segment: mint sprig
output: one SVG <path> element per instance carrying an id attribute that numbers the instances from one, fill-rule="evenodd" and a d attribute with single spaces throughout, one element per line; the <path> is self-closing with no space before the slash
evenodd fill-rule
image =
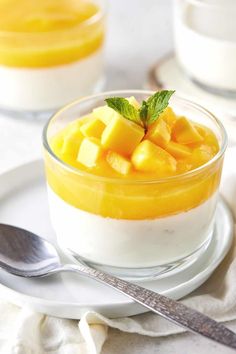
<path id="1" fill-rule="evenodd" d="M 125 118 L 129 120 L 133 121 L 137 123 L 139 122 L 139 113 L 137 109 L 132 105 L 131 105 L 127 99 L 120 97 L 114 97 L 110 98 L 104 99 L 109 107 L 113 109 L 120 114 Z"/>
<path id="2" fill-rule="evenodd" d="M 159 91 L 149 97 L 147 101 L 143 101 L 141 106 L 138 110 L 132 105 L 131 105 L 127 99 L 120 97 L 112 97 L 105 100 L 108 106 L 113 109 L 120 114 L 125 118 L 134 122 L 140 125 L 147 131 L 149 125 L 153 124 L 159 117 L 160 115 L 165 109 L 168 106 L 170 97 L 172 96 L 175 91 L 167 90 L 162 90 L 164 91 Z"/>

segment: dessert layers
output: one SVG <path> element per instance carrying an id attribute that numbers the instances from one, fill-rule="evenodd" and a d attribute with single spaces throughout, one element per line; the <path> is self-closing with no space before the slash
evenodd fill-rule
<path id="1" fill-rule="evenodd" d="M 18 110 L 41 111 L 55 109 L 79 96 L 93 92 L 101 80 L 103 68 L 102 63 L 102 53 L 104 38 L 104 20 L 102 10 L 95 1 L 81 0 L 75 1 L 55 0 L 35 2 L 27 0 L 20 1 L 14 0 L 8 1 L 0 0 L 0 13 L 4 15 L 0 20 L 0 105 L 4 108 Z"/>
<path id="2" fill-rule="evenodd" d="M 161 91 L 149 96 L 145 93 L 136 92 L 138 97 L 130 96 L 122 97 L 103 94 L 86 98 L 71 104 L 54 115 L 45 131 L 45 161 L 51 219 L 60 245 L 63 249 L 72 251 L 87 262 L 109 267 L 123 268 L 122 274 L 133 269 L 136 277 L 138 269 L 160 267 L 160 271 L 170 269 L 175 265 L 182 265 L 201 251 L 211 238 L 214 228 L 214 215 L 216 206 L 225 146 L 224 132 L 219 123 L 200 107 L 174 97 L 172 106 L 167 104 L 174 91 Z"/>

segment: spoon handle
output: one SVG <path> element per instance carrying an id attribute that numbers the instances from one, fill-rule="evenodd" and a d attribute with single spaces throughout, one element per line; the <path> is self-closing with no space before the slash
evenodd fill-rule
<path id="1" fill-rule="evenodd" d="M 98 270 L 82 265 L 65 265 L 63 268 L 64 271 L 73 271 L 81 274 L 85 274 L 90 277 L 113 288 L 126 295 L 136 302 L 144 306 L 150 310 L 167 319 L 174 323 L 179 325 L 191 331 L 213 340 L 219 343 L 234 349 L 236 349 L 236 334 L 221 324 L 201 313 L 192 309 L 181 303 L 142 287 Z"/>

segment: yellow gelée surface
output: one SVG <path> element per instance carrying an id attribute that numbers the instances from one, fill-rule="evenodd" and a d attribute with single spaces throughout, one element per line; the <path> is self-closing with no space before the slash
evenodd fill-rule
<path id="1" fill-rule="evenodd" d="M 168 143 L 166 148 L 156 145 L 145 137 L 138 145 L 133 147 L 133 152 L 127 146 L 127 151 L 123 150 L 125 145 L 122 139 L 122 130 L 120 134 L 120 140 L 121 148 L 119 152 L 104 149 L 103 153 L 92 167 L 86 166 L 86 153 L 91 158 L 89 150 L 83 150 L 83 158 L 84 164 L 79 162 L 62 149 L 63 130 L 50 139 L 50 144 L 53 151 L 58 157 L 68 165 L 73 166 L 76 170 L 65 169 L 62 164 L 58 164 L 47 151 L 45 154 L 46 168 L 48 182 L 53 191 L 69 204 L 86 211 L 107 217 L 126 219 L 141 219 L 156 218 L 175 214 L 189 210 L 201 204 L 213 195 L 219 185 L 222 163 L 222 159 L 217 160 L 198 173 L 194 172 L 190 175 L 183 175 L 183 173 L 193 170 L 211 160 L 219 150 L 219 145 L 215 135 L 208 127 L 190 122 L 190 133 L 187 130 L 189 125 L 184 123 L 184 138 L 196 129 L 202 138 L 196 143 L 187 144 L 181 145 L 177 143 L 178 135 L 175 130 L 174 140 Z M 70 136 L 70 131 L 80 127 L 88 117 L 86 117 L 72 123 L 64 129 L 66 137 Z M 168 111 L 172 114 L 169 126 L 172 131 L 179 117 L 175 117 L 176 121 L 173 125 L 173 111 L 168 109 L 163 119 L 168 122 L 167 116 Z M 91 114 L 89 120 L 98 119 L 96 114 Z M 120 141 L 117 134 L 116 143 Z M 109 120 L 108 124 L 112 124 L 113 120 Z M 179 129 L 182 137 L 183 130 Z M 111 156 L 116 156 L 111 161 Z M 123 166 L 125 161 L 128 166 Z M 175 177 L 165 179 L 165 177 Z"/>
<path id="2" fill-rule="evenodd" d="M 86 25 L 84 21 L 91 19 L 95 15 L 101 10 L 90 0 L 40 0 L 36 1 L 28 0 L 0 0 L 0 64 L 9 66 L 22 67 L 45 67 L 63 64 L 75 61 L 88 56 L 101 47 L 104 35 L 104 27 L 102 19 Z"/>

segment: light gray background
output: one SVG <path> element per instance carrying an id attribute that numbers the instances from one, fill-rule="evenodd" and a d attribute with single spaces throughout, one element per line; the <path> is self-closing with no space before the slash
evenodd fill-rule
<path id="1" fill-rule="evenodd" d="M 173 48 L 172 31 L 172 0 L 109 0 L 108 32 L 106 52 L 107 89 L 134 88 L 142 88 L 146 78 L 146 72 L 149 66 L 168 52 Z"/>

